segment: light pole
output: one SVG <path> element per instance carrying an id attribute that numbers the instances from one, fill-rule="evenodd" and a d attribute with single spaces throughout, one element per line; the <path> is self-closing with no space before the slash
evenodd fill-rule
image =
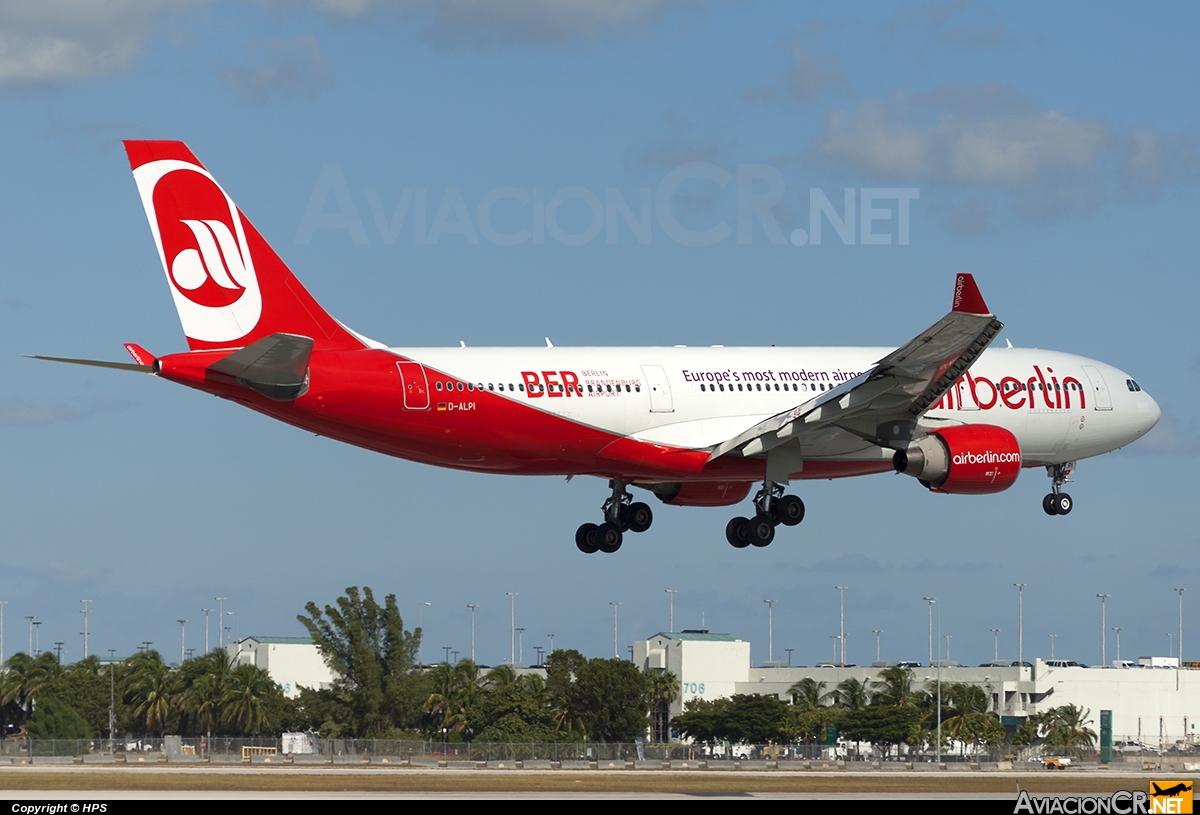
<path id="1" fill-rule="evenodd" d="M 838 635 L 830 635 L 830 639 L 833 640 L 833 662 L 837 663 L 838 645 L 840 639 Z"/>
<path id="2" fill-rule="evenodd" d="M 178 619 L 177 622 L 179 622 L 181 626 L 181 660 L 180 665 L 182 666 L 185 660 L 186 654 L 186 647 L 185 643 L 186 637 L 186 625 L 189 620 L 185 619 Z"/>
<path id="3" fill-rule="evenodd" d="M 618 644 L 618 606 L 622 604 L 619 602 L 610 602 L 609 605 L 613 607 L 613 631 L 614 659 L 619 659 Z"/>
<path id="4" fill-rule="evenodd" d="M 876 662 L 881 662 L 880 651 L 880 636 L 883 630 L 879 629 L 874 629 L 873 632 L 876 636 L 877 643 L 876 656 Z"/>
<path id="5" fill-rule="evenodd" d="M 35 657 L 40 655 L 40 627 L 44 621 L 34 620 L 32 624 L 34 626 L 35 636 L 34 645 Z"/>
<path id="6" fill-rule="evenodd" d="M 515 598 L 520 593 L 516 592 L 507 592 L 511 602 L 510 615 L 510 665 L 515 667 L 516 651 L 515 640 L 516 636 L 515 631 Z"/>
<path id="7" fill-rule="evenodd" d="M 555 633 L 548 633 L 549 643 L 549 649 L 548 653 L 551 654 L 554 652 L 554 641 Z"/>
<path id="8" fill-rule="evenodd" d="M 1169 643 L 1169 657 L 1174 657 L 1174 638 L 1175 634 L 1172 632 L 1167 632 L 1166 636 L 1168 637 Z"/>
<path id="9" fill-rule="evenodd" d="M 0 666 L 4 665 L 4 647 L 3 638 L 4 634 L 3 613 L 3 606 L 9 601 L 0 601 Z"/>
<path id="10" fill-rule="evenodd" d="M 933 616 L 932 612 L 934 603 L 936 602 L 936 598 L 928 596 L 921 598 L 928 603 L 928 629 L 929 633 L 928 648 L 929 655 L 928 658 L 928 663 L 931 667 L 934 661 L 933 654 Z"/>
<path id="11" fill-rule="evenodd" d="M 674 596 L 677 592 L 677 590 L 671 589 L 666 589 L 665 592 L 669 594 L 669 633 L 673 633 L 673 606 Z"/>
<path id="12" fill-rule="evenodd" d="M 785 651 L 788 655 L 788 667 L 791 667 L 792 663 L 792 653 L 794 650 L 794 648 L 786 648 Z"/>
<path id="13" fill-rule="evenodd" d="M 1095 596 L 1101 600 L 1101 663 L 1101 667 L 1106 666 L 1106 621 L 1105 610 L 1106 600 L 1112 595 L 1102 593 Z"/>
<path id="14" fill-rule="evenodd" d="M 201 609 L 205 616 L 205 653 L 206 655 L 210 652 L 209 631 L 209 615 L 212 609 L 208 608 L 203 608 Z"/>
<path id="15" fill-rule="evenodd" d="M 1013 585 L 1018 588 L 1019 600 L 1019 620 L 1018 643 L 1018 663 L 1019 667 L 1024 667 L 1023 652 L 1023 588 L 1028 584 L 1022 583 L 1014 583 Z"/>
<path id="16" fill-rule="evenodd" d="M 763 602 L 768 605 L 768 663 L 774 663 L 773 650 L 773 605 L 778 601 L 773 599 L 765 599 Z"/>
<path id="17" fill-rule="evenodd" d="M 989 630 L 994 634 L 994 661 L 998 662 L 998 635 L 1002 630 L 998 628 L 993 628 Z"/>
<path id="18" fill-rule="evenodd" d="M 62 662 L 62 655 L 63 647 L 65 643 L 61 641 L 56 641 L 54 644 L 54 650 L 56 654 L 56 660 L 60 666 Z"/>
<path id="19" fill-rule="evenodd" d="M 476 658 L 475 655 L 475 610 L 480 606 L 477 604 L 469 604 L 466 606 L 470 609 L 471 617 L 471 660 L 473 664 Z"/>
<path id="20" fill-rule="evenodd" d="M 452 646 L 442 646 L 445 653 L 444 662 L 449 663 L 449 654 Z"/>
<path id="21" fill-rule="evenodd" d="M 950 663 L 951 659 L 951 642 L 953 635 L 944 635 L 944 639 L 946 640 L 946 650 L 945 661 Z"/>
<path id="22" fill-rule="evenodd" d="M 427 601 L 422 601 L 419 606 L 419 619 L 418 628 L 421 632 L 421 637 L 418 642 L 418 668 L 423 667 L 423 641 L 424 637 L 423 626 L 423 614 L 424 608 L 432 605 L 432 603 Z"/>
<path id="23" fill-rule="evenodd" d="M 1176 689 L 1179 690 L 1179 673 L 1183 664 L 1183 626 L 1182 603 L 1183 594 L 1186 588 L 1175 588 L 1174 590 L 1178 593 L 1179 605 L 1178 640 L 1177 638 L 1178 650 L 1177 648 L 1178 658 L 1176 676 Z"/>
<path id="24" fill-rule="evenodd" d="M 29 623 L 29 644 L 27 653 L 32 657 L 33 655 L 33 622 L 37 617 L 28 614 L 25 618 Z"/>
<path id="25" fill-rule="evenodd" d="M 223 632 L 224 621 L 223 602 L 228 598 L 222 597 L 215 597 L 219 604 L 218 611 L 218 617 L 219 629 L 218 633 L 219 637 L 219 648 L 224 649 Z"/>
<path id="26" fill-rule="evenodd" d="M 1114 626 L 1112 630 L 1116 633 L 1116 662 L 1118 668 L 1125 667 L 1121 664 L 1120 651 L 1120 633 L 1123 628 Z"/>
<path id="27" fill-rule="evenodd" d="M 523 657 L 523 633 L 526 629 L 523 627 L 517 627 L 516 630 L 518 638 L 518 654 L 517 652 L 518 665 L 524 666 Z"/>
<path id="28" fill-rule="evenodd" d="M 839 667 L 845 667 L 845 649 L 846 651 L 844 628 L 844 592 L 847 586 L 834 586 L 839 592 L 839 635 L 841 656 Z"/>
<path id="29" fill-rule="evenodd" d="M 80 600 L 84 607 L 80 612 L 84 617 L 85 622 L 83 635 L 84 639 L 84 659 L 88 658 L 89 650 L 89 617 L 91 612 L 89 607 L 92 600 Z"/>
<path id="30" fill-rule="evenodd" d="M 1053 660 L 1055 657 L 1055 641 L 1058 634 L 1052 633 L 1049 636 L 1051 640 L 1051 659 Z"/>
<path id="31" fill-rule="evenodd" d="M 239 652 L 240 650 L 240 623 L 239 612 L 235 611 L 225 613 L 229 616 L 234 616 L 234 625 L 232 629 L 234 633 L 234 640 L 239 646 Z M 227 644 L 229 642 L 227 638 Z"/>

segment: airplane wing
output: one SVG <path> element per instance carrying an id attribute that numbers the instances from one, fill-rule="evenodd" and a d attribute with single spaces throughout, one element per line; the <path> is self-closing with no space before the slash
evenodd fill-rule
<path id="1" fill-rule="evenodd" d="M 1004 327 L 988 310 L 971 274 L 958 274 L 951 312 L 907 343 L 883 358 L 870 370 L 791 409 L 767 419 L 712 449 L 709 460 L 735 453 L 745 456 L 760 456 L 785 445 L 794 448 L 803 444 L 804 436 L 822 428 L 836 426 L 882 447 L 903 449 L 914 435 L 917 420 L 955 384 Z"/>

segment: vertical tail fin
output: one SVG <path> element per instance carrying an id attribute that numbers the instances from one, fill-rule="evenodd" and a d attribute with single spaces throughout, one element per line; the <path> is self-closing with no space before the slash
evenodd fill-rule
<path id="1" fill-rule="evenodd" d="M 322 309 L 183 142 L 174 141 L 124 141 L 126 150 L 189 347 L 198 350 L 244 346 L 277 332 L 311 337 L 316 349 L 356 349 L 365 344 Z"/>

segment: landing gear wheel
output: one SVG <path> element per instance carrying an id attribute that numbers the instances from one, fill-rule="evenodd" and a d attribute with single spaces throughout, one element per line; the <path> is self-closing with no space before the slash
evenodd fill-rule
<path id="1" fill-rule="evenodd" d="M 726 536 L 729 543 L 736 548 L 744 548 L 748 546 L 750 542 L 748 534 L 748 527 L 750 522 L 747 518 L 738 516 L 732 519 L 728 523 L 726 529 Z"/>
<path id="2" fill-rule="evenodd" d="M 583 523 L 577 530 L 575 537 L 576 546 L 582 552 L 586 554 L 591 554 L 597 552 L 599 547 L 597 542 L 596 533 L 598 528 L 596 524 L 590 523 Z"/>
<path id="3" fill-rule="evenodd" d="M 1053 516 L 1058 514 L 1055 508 L 1054 504 L 1057 497 L 1055 494 L 1051 493 L 1044 496 L 1042 504 L 1044 512 L 1048 515 Z"/>
<path id="4" fill-rule="evenodd" d="M 1052 503 L 1056 515 L 1066 515 L 1070 513 L 1073 506 L 1073 502 L 1070 496 L 1065 493 L 1057 493 Z"/>
<path id="5" fill-rule="evenodd" d="M 637 502 L 621 508 L 622 521 L 629 531 L 636 533 L 644 532 L 651 526 L 653 519 L 653 514 L 650 506 L 642 502 Z"/>
<path id="6" fill-rule="evenodd" d="M 805 513 L 805 507 L 803 502 L 799 497 L 792 495 L 785 495 L 776 502 L 775 514 L 781 524 L 789 526 L 797 525 L 803 520 Z"/>
<path id="7" fill-rule="evenodd" d="M 595 538 L 599 551 L 606 553 L 612 553 L 617 551 L 622 545 L 623 535 L 621 529 L 610 522 L 606 522 L 598 527 L 595 534 Z"/>
<path id="8" fill-rule="evenodd" d="M 771 516 L 766 513 L 761 513 L 748 521 L 747 530 L 747 536 L 750 543 L 757 547 L 766 547 L 772 542 L 775 534 L 775 526 Z"/>

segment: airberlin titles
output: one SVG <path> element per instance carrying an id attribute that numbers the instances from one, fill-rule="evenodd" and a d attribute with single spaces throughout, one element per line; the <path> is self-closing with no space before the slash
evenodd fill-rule
<path id="1" fill-rule="evenodd" d="M 1086 409 L 1086 390 L 1079 379 L 1066 375 L 1060 381 L 1052 368 L 1032 365 L 1032 374 L 1023 378 L 1007 375 L 996 382 L 984 376 L 976 376 L 968 371 L 930 410 L 952 410 L 970 403 L 982 411 L 1002 407 L 1014 410 L 1043 408 L 1053 410 Z M 567 370 L 521 371 L 526 398 L 583 396 L 602 397 L 633 391 L 641 392 L 644 383 L 639 378 L 614 378 L 604 369 L 589 369 L 578 372 Z M 804 383 L 810 384 L 847 382 L 862 373 L 840 369 L 826 370 L 735 370 L 728 368 L 721 370 L 681 369 L 683 382 L 725 387 Z"/>

